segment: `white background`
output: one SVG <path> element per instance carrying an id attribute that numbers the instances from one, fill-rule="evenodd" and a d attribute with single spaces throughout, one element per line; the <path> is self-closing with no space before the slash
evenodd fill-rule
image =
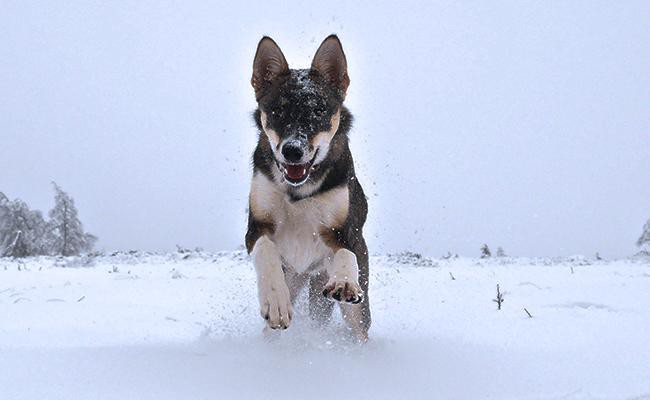
<path id="1" fill-rule="evenodd" d="M 372 206 L 367 232 L 372 253 L 409 249 L 437 256 L 450 251 L 475 256 L 483 241 L 517 255 L 601 254 L 610 257 L 634 253 L 634 242 L 650 212 L 650 3 L 645 1 L 499 2 L 430 2 L 381 5 L 376 2 L 278 3 L 241 1 L 220 3 L 160 2 L 104 3 L 2 2 L 0 28 L 0 190 L 46 212 L 52 205 L 51 179 L 74 195 L 86 228 L 100 237 L 99 248 L 165 250 L 179 244 L 216 249 L 236 248 L 243 242 L 251 154 L 256 136 L 250 113 L 255 107 L 249 81 L 256 42 L 265 33 L 277 39 L 292 67 L 306 67 L 319 42 L 329 33 L 339 33 L 347 53 L 351 80 L 347 104 L 357 118 L 351 137 L 359 174 Z"/>

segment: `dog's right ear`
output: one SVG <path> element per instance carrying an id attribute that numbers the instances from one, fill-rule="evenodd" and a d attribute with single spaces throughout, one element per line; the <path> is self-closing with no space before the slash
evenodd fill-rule
<path id="1" fill-rule="evenodd" d="M 251 83 L 255 91 L 256 99 L 259 100 L 268 84 L 270 84 L 275 78 L 288 72 L 289 68 L 286 60 L 280 48 L 270 37 L 264 36 L 259 42 L 255 56 L 253 66 L 253 74 L 251 79 Z"/>

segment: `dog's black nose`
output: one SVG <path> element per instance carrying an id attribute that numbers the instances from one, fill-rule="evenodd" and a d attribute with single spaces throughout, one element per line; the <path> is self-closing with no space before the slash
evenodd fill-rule
<path id="1" fill-rule="evenodd" d="M 296 163 L 300 162 L 303 156 L 303 152 L 302 147 L 298 144 L 294 142 L 288 142 L 283 145 L 282 150 L 282 155 L 284 156 L 285 160 L 292 163 Z"/>

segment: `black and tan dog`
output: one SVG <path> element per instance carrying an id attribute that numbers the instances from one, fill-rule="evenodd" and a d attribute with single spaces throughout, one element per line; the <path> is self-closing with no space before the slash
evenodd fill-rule
<path id="1" fill-rule="evenodd" d="M 325 39 L 316 52 L 310 69 L 289 69 L 286 59 L 277 44 L 268 37 L 262 38 L 258 45 L 253 66 L 252 84 L 258 104 L 254 117 L 259 130 L 259 140 L 253 156 L 253 175 L 249 201 L 249 217 L 246 245 L 256 267 L 261 315 L 272 329 L 286 329 L 291 322 L 293 311 L 292 306 L 301 289 L 308 284 L 310 316 L 324 323 L 332 316 L 333 300 L 340 302 L 342 314 L 358 340 L 366 341 L 371 321 L 368 296 L 368 253 L 362 230 L 367 214 L 367 202 L 361 186 L 356 177 L 347 137 L 353 118 L 343 103 L 349 83 L 346 59 L 339 38 L 333 34 Z"/>

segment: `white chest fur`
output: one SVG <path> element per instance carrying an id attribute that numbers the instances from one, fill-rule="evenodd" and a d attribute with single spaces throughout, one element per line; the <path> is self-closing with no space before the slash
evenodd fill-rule
<path id="1" fill-rule="evenodd" d="M 272 181 L 262 174 L 255 174 L 252 182 L 250 203 L 252 211 L 255 217 L 274 224 L 275 230 L 271 239 L 276 245 L 285 263 L 299 273 L 306 271 L 309 267 L 325 258 L 333 255 L 332 251 L 321 238 L 321 232 L 341 225 L 347 217 L 349 202 L 349 193 L 347 187 L 339 187 L 317 195 L 293 202 L 289 200 L 282 185 Z"/>

